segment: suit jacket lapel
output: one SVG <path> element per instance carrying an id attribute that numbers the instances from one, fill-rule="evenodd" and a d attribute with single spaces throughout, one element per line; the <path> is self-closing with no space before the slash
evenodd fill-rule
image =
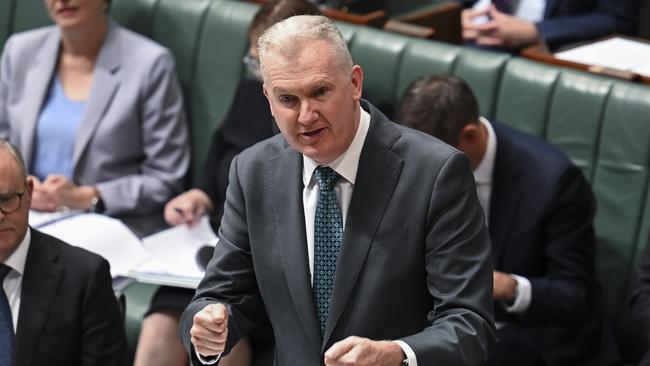
<path id="1" fill-rule="evenodd" d="M 51 306 L 57 292 L 63 269 L 58 262 L 58 252 L 44 240 L 42 234 L 32 229 L 32 237 L 27 257 L 22 285 L 21 300 L 16 336 L 16 359 L 25 360 L 20 365 L 30 365 L 33 351 L 37 349 L 45 325 L 50 315 Z"/>
<path id="2" fill-rule="evenodd" d="M 507 136 L 504 136 L 498 124 L 493 123 L 497 139 L 497 149 L 493 174 L 491 199 L 490 200 L 490 214 L 489 229 L 492 242 L 493 263 L 498 268 L 509 235 L 512 230 L 511 225 L 513 218 L 516 213 L 519 201 L 523 192 L 523 186 L 517 182 L 521 175 L 522 169 L 520 162 L 511 150 L 510 142 Z"/>
<path id="3" fill-rule="evenodd" d="M 328 345 L 328 341 L 333 332 L 350 296 L 367 257 L 372 241 L 391 198 L 398 178 L 402 168 L 403 162 L 397 155 L 390 153 L 391 146 L 399 137 L 399 131 L 395 129 L 379 111 L 372 107 L 368 107 L 371 113 L 371 124 L 361 153 L 354 190 L 349 207 L 344 234 L 338 259 L 328 320 L 322 345 L 322 351 Z"/>
<path id="4" fill-rule="evenodd" d="M 321 337 L 313 298 L 306 239 L 306 232 L 302 199 L 303 184 L 302 175 L 302 156 L 288 147 L 268 164 L 269 190 L 273 199 L 274 219 L 281 255 L 282 265 L 294 306 L 304 328 L 316 350 L 320 350 Z"/>
<path id="5" fill-rule="evenodd" d="M 95 67 L 90 95 L 87 101 L 86 108 L 79 129 L 74 153 L 73 166 L 78 166 L 79 159 L 94 133 L 106 111 L 120 84 L 119 79 L 116 74 L 121 65 L 122 50 L 119 40 L 117 27 L 111 22 L 105 39 L 100 51 Z"/>
<path id="6" fill-rule="evenodd" d="M 61 41 L 59 30 L 54 27 L 48 38 L 34 59 L 33 65 L 27 73 L 25 77 L 25 85 L 29 85 L 29 91 L 25 91 L 29 96 L 32 102 L 26 106 L 25 113 L 26 126 L 21 126 L 25 132 L 21 135 L 20 148 L 24 156 L 25 163 L 30 167 L 33 157 L 33 148 L 35 140 L 35 134 L 38 118 L 49 89 L 50 83 L 58 61 L 58 55 Z"/>

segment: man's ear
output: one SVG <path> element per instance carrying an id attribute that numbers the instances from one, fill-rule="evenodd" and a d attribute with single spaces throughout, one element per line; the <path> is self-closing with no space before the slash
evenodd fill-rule
<path id="1" fill-rule="evenodd" d="M 354 65 L 352 69 L 351 80 L 352 85 L 353 89 L 353 96 L 355 101 L 359 101 L 362 95 L 363 79 L 363 71 L 359 65 Z"/>
<path id="2" fill-rule="evenodd" d="M 34 187 L 34 183 L 33 178 L 34 177 L 28 176 L 26 180 L 26 195 L 25 193 L 27 203 L 31 206 L 31 201 Z"/>
<path id="3" fill-rule="evenodd" d="M 479 135 L 478 124 L 472 123 L 468 123 L 463 127 L 459 133 L 456 148 L 466 153 L 467 153 L 473 150 L 479 139 Z"/>
<path id="4" fill-rule="evenodd" d="M 272 116 L 275 116 L 273 105 L 272 101 L 271 103 L 271 98 L 268 90 L 265 83 L 262 85 L 263 91 L 263 93 L 267 99 L 271 113 Z"/>

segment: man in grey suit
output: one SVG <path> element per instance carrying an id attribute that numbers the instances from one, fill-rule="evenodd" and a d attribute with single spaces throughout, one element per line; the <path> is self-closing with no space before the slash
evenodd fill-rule
<path id="1" fill-rule="evenodd" d="M 215 363 L 232 348 L 236 341 L 256 325 L 269 323 L 275 333 L 276 365 L 482 365 L 496 341 L 492 312 L 492 270 L 489 259 L 489 240 L 466 156 L 430 137 L 395 124 L 361 98 L 363 74 L 359 65 L 354 65 L 340 32 L 327 18 L 316 16 L 297 16 L 274 25 L 260 38 L 259 45 L 264 91 L 281 133 L 242 152 L 232 163 L 219 243 L 194 299 L 183 314 L 180 333 L 195 365 Z"/>

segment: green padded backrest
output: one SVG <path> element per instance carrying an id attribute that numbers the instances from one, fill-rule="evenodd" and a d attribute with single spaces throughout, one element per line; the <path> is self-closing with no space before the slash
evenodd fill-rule
<path id="1" fill-rule="evenodd" d="M 112 0 L 111 11 L 110 10 L 111 15 L 118 23 L 131 30 L 146 36 L 151 37 L 153 32 L 153 19 L 155 19 L 155 13 L 159 0 Z"/>
<path id="2" fill-rule="evenodd" d="M 418 77 L 433 74 L 452 74 L 456 60 L 462 51 L 461 47 L 451 45 L 443 43 L 417 39 L 411 42 L 404 51 L 398 74 L 397 89 L 398 99 L 400 99 L 410 84 Z"/>
<path id="3" fill-rule="evenodd" d="M 408 38 L 391 33 L 366 27 L 360 27 L 351 42 L 350 49 L 354 62 L 362 67 L 364 74 L 364 94 L 370 95 L 378 99 L 383 99 L 394 106 L 397 99 L 397 90 L 398 68 L 402 54 L 408 43 Z"/>
<path id="4" fill-rule="evenodd" d="M 546 122 L 554 85 L 559 76 L 559 68 L 517 58 L 510 61 L 506 67 L 499 90 L 496 113 L 496 119 L 531 134 L 544 137 L 546 133 Z"/>
<path id="5" fill-rule="evenodd" d="M 605 108 L 598 158 L 592 185 L 599 205 L 596 217 L 597 249 L 597 269 L 605 290 L 608 309 L 614 319 L 618 319 L 621 307 L 627 305 L 626 289 L 637 248 L 648 187 L 648 173 L 650 162 L 650 87 L 620 82 L 613 87 Z"/>
<path id="6" fill-rule="evenodd" d="M 335 21 L 336 26 L 338 27 L 344 39 L 348 45 L 349 47 L 352 42 L 355 36 L 357 31 L 361 28 L 360 26 L 345 22 L 339 21 Z"/>
<path id="7" fill-rule="evenodd" d="M 481 114 L 488 118 L 493 118 L 495 113 L 496 98 L 498 94 L 499 86 L 503 69 L 510 57 L 509 55 L 500 53 L 469 48 L 463 48 L 461 53 L 456 62 L 454 67 L 453 74 L 467 82 L 474 92 L 478 101 Z"/>
<path id="8" fill-rule="evenodd" d="M 198 42 L 203 24 L 204 17 L 211 3 L 211 0 L 159 0 L 153 22 L 152 39 L 171 50 L 175 58 L 177 72 L 183 87 L 186 105 L 190 97 L 188 93 L 192 85 Z"/>
<path id="9" fill-rule="evenodd" d="M 129 285 L 121 291 L 125 299 L 125 328 L 127 339 L 127 343 L 132 352 L 134 351 L 138 340 L 143 319 L 150 307 L 151 301 L 155 292 L 160 286 L 136 282 Z"/>
<path id="10" fill-rule="evenodd" d="M 11 33 L 12 21 L 13 10 L 15 5 L 15 0 L 0 0 L 0 51 L 2 51 L 6 40 Z"/>
<path id="11" fill-rule="evenodd" d="M 28 30 L 52 24 L 44 4 L 42 0 L 14 0 L 15 2 L 13 20 L 12 33 Z"/>
<path id="12" fill-rule="evenodd" d="M 192 117 L 191 122 L 193 150 L 192 170 L 194 179 L 198 179 L 201 174 L 205 158 L 214 130 L 219 127 L 225 114 L 231 103 L 237 86 L 244 70 L 242 58 L 248 50 L 247 29 L 258 8 L 257 5 L 246 2 L 224 0 L 214 2 L 207 13 L 199 45 L 196 66 L 196 73 L 197 77 L 193 85 L 190 107 Z"/>
<path id="13" fill-rule="evenodd" d="M 604 109 L 613 83 L 612 79 L 597 77 L 586 73 L 570 71 L 563 71 L 555 85 L 548 114 L 547 131 L 546 136 L 547 140 L 557 146 L 566 153 L 577 166 L 581 168 L 586 178 L 591 182 L 593 178 L 593 168 L 597 158 L 597 151 Z"/>

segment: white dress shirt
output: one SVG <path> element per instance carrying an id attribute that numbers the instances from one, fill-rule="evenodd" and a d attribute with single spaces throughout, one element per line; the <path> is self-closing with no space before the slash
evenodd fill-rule
<path id="1" fill-rule="evenodd" d="M 22 282 L 27 255 L 30 246 L 31 238 L 30 228 L 28 228 L 22 241 L 13 253 L 3 263 L 11 268 L 3 282 L 3 289 L 7 297 L 11 309 L 14 332 L 16 332 L 20 306 L 21 302 Z"/>
<path id="2" fill-rule="evenodd" d="M 360 156 L 370 125 L 370 115 L 360 107 L 360 119 L 358 129 L 352 142 L 346 151 L 339 157 L 328 165 L 341 176 L 338 180 L 334 188 L 341 211 L 344 231 L 349 206 L 354 188 Z M 316 178 L 313 173 L 320 164 L 303 155 L 303 202 L 307 244 L 311 282 L 313 284 L 315 215 L 320 191 Z M 400 346 L 407 357 L 410 366 L 417 366 L 417 360 L 414 352 L 410 346 L 401 340 L 394 341 Z M 216 363 L 219 358 L 212 359 L 208 362 L 197 353 L 199 360 L 207 365 Z"/>
<path id="3" fill-rule="evenodd" d="M 488 135 L 488 139 L 485 154 L 478 166 L 474 169 L 473 174 L 476 182 L 477 192 L 480 204 L 483 209 L 487 227 L 489 224 L 490 203 L 492 188 L 492 182 L 497 146 L 497 142 L 496 135 L 492 126 L 485 118 L 480 117 L 480 121 L 486 128 Z M 512 305 L 506 307 L 506 311 L 510 313 L 519 314 L 524 313 L 530 305 L 532 297 L 532 289 L 530 281 L 524 277 L 512 274 L 508 274 L 517 281 L 517 289 L 514 301 Z M 505 324 L 498 323 L 496 328 L 501 328 Z"/>
<path id="4" fill-rule="evenodd" d="M 346 151 L 338 158 L 328 165 L 341 176 L 334 187 L 341 210 L 344 231 L 349 206 L 353 192 L 360 156 L 370 124 L 370 115 L 361 108 L 359 125 L 353 141 Z M 303 155 L 303 205 L 304 209 L 307 245 L 311 280 L 313 285 L 314 247 L 315 216 L 320 190 L 314 172 L 320 164 Z M 396 340 L 395 342 L 400 346 L 407 357 L 410 366 L 417 366 L 417 360 L 414 351 L 404 341 Z"/>
<path id="5" fill-rule="evenodd" d="M 536 23 L 543 19 L 547 1 L 545 0 L 520 0 L 515 2 L 515 8 L 512 14 L 517 17 L 531 22 Z M 487 8 L 491 4 L 491 0 L 479 0 L 474 4 L 473 9 L 480 10 Z M 485 22 L 487 18 L 482 21 Z"/>

